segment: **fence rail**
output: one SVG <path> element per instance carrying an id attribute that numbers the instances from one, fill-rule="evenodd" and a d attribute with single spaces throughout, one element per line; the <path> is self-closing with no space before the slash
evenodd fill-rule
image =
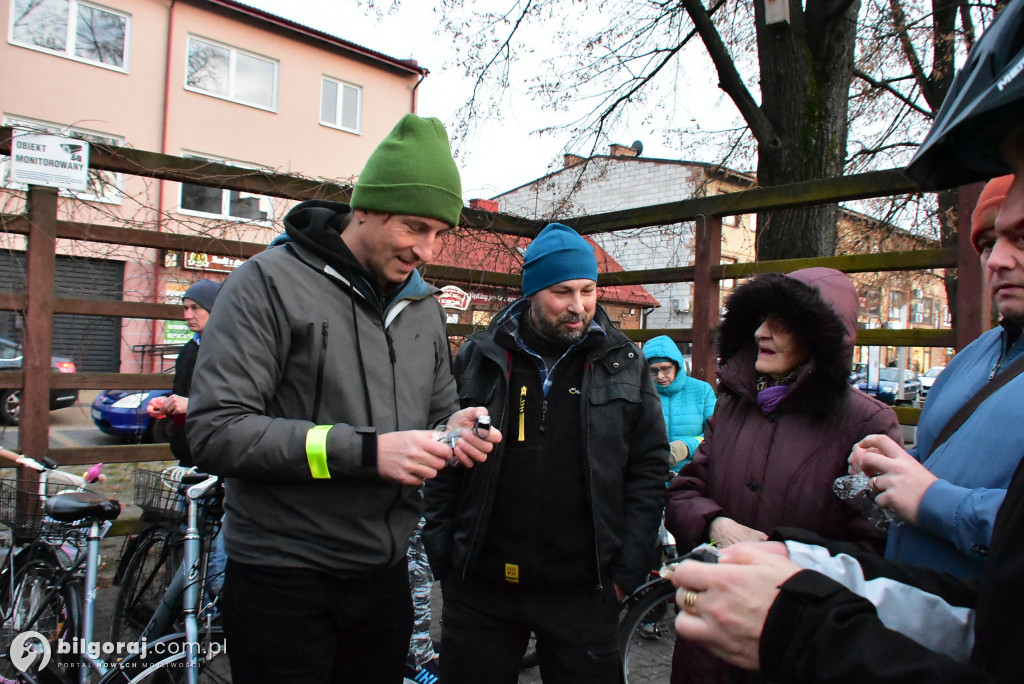
<path id="1" fill-rule="evenodd" d="M 976 254 L 963 236 L 957 247 L 733 264 L 720 264 L 722 216 L 918 192 L 916 186 L 897 169 L 698 198 L 686 198 L 642 208 L 558 219 L 585 235 L 693 221 L 696 228 L 695 266 L 599 274 L 598 286 L 694 282 L 694 324 L 692 328 L 624 330 L 631 339 L 642 341 L 661 334 L 694 345 L 693 375 L 709 378 L 714 372 L 713 339 L 719 311 L 719 282 L 769 271 L 787 272 L 812 266 L 828 266 L 851 273 L 957 268 L 959 281 L 958 318 L 955 330 L 859 330 L 857 345 L 961 347 L 981 331 L 980 272 Z M 27 236 L 27 292 L 0 294 L 0 310 L 22 312 L 26 319 L 23 370 L 0 372 L 1 386 L 25 388 L 19 447 L 31 454 L 46 454 L 59 463 L 122 462 L 168 459 L 167 445 L 131 445 L 96 448 L 48 448 L 48 393 L 50 388 L 105 389 L 170 389 L 173 377 L 165 373 L 51 373 L 50 358 L 53 314 L 78 314 L 158 320 L 181 320 L 181 306 L 141 301 L 105 301 L 54 296 L 54 266 L 57 238 L 154 249 L 198 252 L 245 259 L 266 249 L 264 244 L 153 230 L 59 220 L 57 191 L 33 186 L 28 190 L 25 214 L 0 214 L 0 229 L 9 234 Z M 346 183 L 302 178 L 115 146 L 92 145 L 89 164 L 94 169 L 296 200 L 323 199 L 347 201 L 351 191 Z M 466 208 L 462 216 L 463 227 L 532 238 L 547 222 Z M 423 267 L 425 278 L 470 284 L 518 288 L 521 275 L 435 265 Z M 973 207 L 979 187 L 961 188 L 961 207 Z M 10 153 L 12 128 L 0 127 L 0 154 Z M 919 411 L 899 409 L 901 422 L 915 423 Z M 470 325 L 450 325 L 450 334 L 465 335 L 477 329 Z"/>

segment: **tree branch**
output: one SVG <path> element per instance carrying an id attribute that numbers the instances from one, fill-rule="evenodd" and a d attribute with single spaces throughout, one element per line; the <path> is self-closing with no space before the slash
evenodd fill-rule
<path id="1" fill-rule="evenodd" d="M 935 95 L 930 81 L 912 43 L 907 26 L 906 17 L 899 0 L 889 0 L 889 4 L 892 15 L 894 29 L 898 37 L 903 54 L 907 61 L 924 98 L 933 111 L 937 110 L 939 103 L 935 101 Z"/>
<path id="2" fill-rule="evenodd" d="M 689 33 L 674 47 L 666 52 L 658 65 L 650 72 L 640 77 L 634 77 L 635 83 L 624 93 L 620 95 L 602 112 L 597 121 L 597 134 L 602 133 L 606 122 L 614 113 L 620 105 L 627 101 L 658 74 L 690 40 L 699 32 L 695 29 Z M 711 8 L 710 14 L 714 14 L 717 10 L 725 4 L 726 0 L 717 0 L 715 6 Z"/>
<path id="3" fill-rule="evenodd" d="M 745 85 L 720 35 L 712 22 L 701 0 L 682 0 L 682 4 L 693 22 L 716 68 L 719 78 L 719 87 L 731 98 L 750 128 L 752 134 L 760 145 L 778 144 L 778 136 L 769 120 L 764 114 Z"/>
<path id="4" fill-rule="evenodd" d="M 860 68 L 854 67 L 853 74 L 873 87 L 888 92 L 908 106 L 922 114 L 928 117 L 932 117 L 934 113 L 921 107 L 912 101 L 905 95 L 894 88 L 887 82 L 877 80 Z"/>

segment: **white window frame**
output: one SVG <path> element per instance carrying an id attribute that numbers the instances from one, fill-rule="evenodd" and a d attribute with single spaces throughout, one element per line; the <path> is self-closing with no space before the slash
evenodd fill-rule
<path id="1" fill-rule="evenodd" d="M 16 14 L 15 0 L 10 0 L 9 39 L 10 44 L 79 62 L 123 73 L 129 73 L 132 20 L 131 15 L 121 10 L 113 9 L 97 3 L 80 0 L 69 0 L 66 45 L 63 51 L 56 50 L 28 42 L 17 40 L 14 35 Z M 79 6 L 88 7 L 122 17 L 125 21 L 125 36 L 122 55 L 122 66 L 115 65 L 78 56 L 75 52 L 77 35 L 78 11 Z"/>
<path id="2" fill-rule="evenodd" d="M 220 213 L 205 212 L 183 207 L 181 194 L 184 190 L 185 183 L 179 183 L 179 192 L 177 213 L 189 216 L 262 226 L 271 226 L 274 221 L 274 214 L 273 197 L 251 193 L 241 193 L 247 196 L 257 197 L 261 200 L 266 202 L 268 218 L 264 219 L 257 219 L 234 216 L 230 212 L 230 194 L 233 190 L 221 189 L 221 209 Z M 182 153 L 183 157 L 234 166 L 243 169 L 250 169 L 259 170 L 258 166 L 203 154 L 187 152 Z"/>
<path id="3" fill-rule="evenodd" d="M 321 81 L 320 95 L 319 120 L 321 125 L 356 134 L 361 135 L 363 100 L 363 87 L 356 84 L 329 76 L 323 75 Z M 356 116 L 356 124 L 354 128 L 342 125 L 343 115 L 344 88 L 353 89 L 357 94 L 358 98 Z M 323 117 L 324 82 L 334 83 L 338 87 L 335 105 L 336 121 L 327 121 Z"/>
<path id="4" fill-rule="evenodd" d="M 124 138 L 119 136 L 22 117 L 3 115 L 3 125 L 36 131 L 42 133 L 81 139 L 88 142 L 118 146 L 124 146 Z M 90 191 L 76 191 L 68 189 L 60 189 L 61 196 L 74 198 L 78 200 L 116 205 L 123 204 L 123 173 L 89 169 L 89 177 L 102 176 L 106 185 L 111 188 L 110 192 L 101 195 Z M 9 181 L 10 157 L 4 157 L 0 164 L 0 185 L 8 190 L 27 191 L 28 185 Z"/>
<path id="5" fill-rule="evenodd" d="M 213 40 L 195 35 L 189 35 L 186 46 L 184 84 L 185 90 L 208 96 L 267 111 L 278 112 L 278 103 L 280 65 L 279 60 L 275 59 Z M 228 78 L 227 93 L 223 94 L 189 84 L 189 61 L 194 41 L 206 44 L 229 51 Z M 273 78 L 271 98 L 272 102 L 269 107 L 262 104 L 245 100 L 235 94 L 237 60 L 239 55 L 269 63 L 273 66 Z"/>

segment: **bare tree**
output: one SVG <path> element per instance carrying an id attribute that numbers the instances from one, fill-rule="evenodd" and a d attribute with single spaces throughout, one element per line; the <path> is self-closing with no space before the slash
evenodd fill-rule
<path id="1" fill-rule="evenodd" d="M 705 151 L 714 133 L 720 163 L 756 158 L 758 183 L 770 185 L 838 176 L 846 172 L 905 164 L 943 99 L 955 72 L 956 59 L 962 58 L 1000 3 L 962 0 L 788 0 L 789 21 L 766 24 L 763 0 L 725 4 L 724 0 L 609 0 L 601 4 L 552 0 L 510 0 L 500 12 L 479 11 L 480 3 L 442 0 L 446 31 L 461 48 L 459 66 L 474 78 L 475 88 L 454 130 L 457 137 L 481 118 L 499 118 L 519 60 L 528 59 L 542 40 L 557 41 L 561 47 L 540 72 L 528 77 L 534 94 L 553 112 L 584 111 L 550 127 L 570 130 L 573 144 L 589 143 L 591 152 L 619 132 L 625 116 L 673 118 L 697 83 L 712 77 L 740 117 L 734 125 L 726 121 L 714 132 L 677 119 L 678 141 L 689 151 L 696 140 Z M 833 254 L 836 246 L 836 206 L 772 212 L 758 217 L 757 257 L 767 259 Z M 942 229 L 934 231 L 948 241 L 957 213 L 951 194 L 938 197 Z"/>

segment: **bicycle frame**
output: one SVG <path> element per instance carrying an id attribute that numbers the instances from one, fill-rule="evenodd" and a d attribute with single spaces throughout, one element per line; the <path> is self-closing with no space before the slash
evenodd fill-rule
<path id="1" fill-rule="evenodd" d="M 198 659 L 200 651 L 198 618 L 203 578 L 205 574 L 202 567 L 202 539 L 199 529 L 199 500 L 205 497 L 217 485 L 218 477 L 211 476 L 199 483 L 191 486 L 184 492 L 188 501 L 183 559 L 153 616 L 141 634 L 140 641 L 155 643 L 162 637 L 174 637 L 178 635 L 168 634 L 175 612 L 175 604 L 180 596 L 183 600 L 183 609 L 186 643 L 186 656 L 185 665 L 186 681 L 190 684 L 196 684 L 198 677 Z"/>

